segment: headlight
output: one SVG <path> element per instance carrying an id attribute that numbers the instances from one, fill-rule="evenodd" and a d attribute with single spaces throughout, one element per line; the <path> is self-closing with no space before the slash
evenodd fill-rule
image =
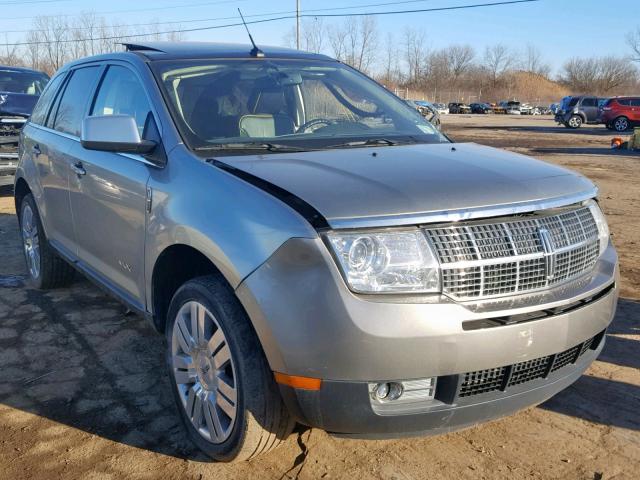
<path id="1" fill-rule="evenodd" d="M 416 230 L 406 231 L 344 233 L 334 232 L 327 234 L 328 242 L 333 249 L 346 281 L 352 290 L 361 293 L 419 293 L 440 291 L 440 280 L 439 265 L 422 231 Z"/>
<path id="2" fill-rule="evenodd" d="M 592 200 L 588 200 L 587 204 L 595 220 L 598 229 L 599 243 L 599 254 L 602 255 L 606 248 L 609 242 L 610 234 L 609 228 L 605 217 L 596 201 Z"/>

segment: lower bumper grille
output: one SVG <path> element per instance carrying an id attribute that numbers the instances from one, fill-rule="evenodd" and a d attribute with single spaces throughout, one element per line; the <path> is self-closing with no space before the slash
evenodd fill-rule
<path id="1" fill-rule="evenodd" d="M 589 350 L 594 350 L 598 348 L 605 333 L 603 331 L 582 343 L 560 353 L 526 361 L 507 366 L 465 373 L 458 393 L 458 397 L 468 397 L 494 391 L 502 390 L 537 379 L 547 377 L 550 373 L 574 363 Z"/>

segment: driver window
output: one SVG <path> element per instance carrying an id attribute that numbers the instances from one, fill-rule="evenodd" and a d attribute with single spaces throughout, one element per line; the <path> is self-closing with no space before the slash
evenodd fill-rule
<path id="1" fill-rule="evenodd" d="M 118 65 L 114 65 L 109 67 L 103 79 L 91 113 L 94 116 L 117 115 L 129 115 L 134 117 L 137 126 L 141 136 L 142 136 L 146 120 L 149 113 L 150 109 L 144 89 L 134 73 L 127 68 Z"/>

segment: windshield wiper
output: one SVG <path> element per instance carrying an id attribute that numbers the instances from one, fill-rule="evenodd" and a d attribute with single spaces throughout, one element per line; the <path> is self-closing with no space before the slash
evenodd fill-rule
<path id="1" fill-rule="evenodd" d="M 301 152 L 308 151 L 311 149 L 290 145 L 266 142 L 238 142 L 234 143 L 226 143 L 212 144 L 195 148 L 198 151 L 208 151 L 212 150 L 219 151 L 248 150 L 264 150 L 274 152 Z"/>
<path id="2" fill-rule="evenodd" d="M 365 140 L 355 141 L 332 145 L 327 146 L 326 148 L 336 148 L 355 147 L 378 146 L 394 146 L 402 144 L 411 143 L 416 143 L 414 142 L 403 142 L 395 141 L 384 138 L 374 138 Z"/>

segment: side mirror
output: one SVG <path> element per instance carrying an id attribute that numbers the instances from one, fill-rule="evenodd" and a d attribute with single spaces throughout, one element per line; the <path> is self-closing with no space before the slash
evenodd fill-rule
<path id="1" fill-rule="evenodd" d="M 93 116 L 87 117 L 83 120 L 81 138 L 81 143 L 84 148 L 91 150 L 107 151 L 114 152 L 143 154 L 151 152 L 156 146 L 156 142 L 142 139 L 134 118 L 128 115 L 107 115 L 105 116 Z"/>

